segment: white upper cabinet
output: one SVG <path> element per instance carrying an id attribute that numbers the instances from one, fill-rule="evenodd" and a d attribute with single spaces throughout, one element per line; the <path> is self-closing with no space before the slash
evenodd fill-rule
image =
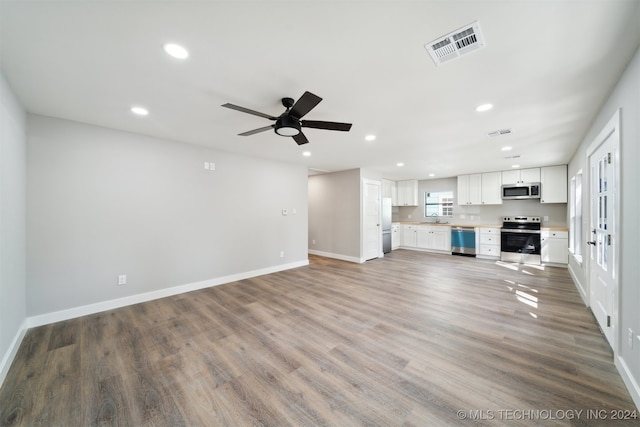
<path id="1" fill-rule="evenodd" d="M 481 174 L 473 174 L 469 175 L 457 176 L 457 205 L 470 205 L 481 204 Z"/>
<path id="2" fill-rule="evenodd" d="M 397 181 L 397 206 L 418 206 L 418 180 L 404 180 L 402 181 Z"/>
<path id="3" fill-rule="evenodd" d="M 497 204 L 502 204 L 501 193 L 501 182 L 502 176 L 500 172 L 492 172 L 490 173 L 463 175 L 457 177 L 457 205 L 464 205 Z"/>
<path id="4" fill-rule="evenodd" d="M 567 188 L 568 184 L 567 177 L 567 169 L 566 165 L 558 165 L 560 166 L 542 167 L 540 175 L 541 191 L 540 203 L 567 203 Z"/>
<path id="5" fill-rule="evenodd" d="M 481 181 L 481 192 L 482 204 L 502 204 L 501 190 L 502 180 L 502 172 L 491 172 L 489 173 L 483 173 Z"/>
<path id="6" fill-rule="evenodd" d="M 528 169 L 520 169 L 505 171 L 502 172 L 502 185 L 509 184 L 536 183 L 541 181 L 541 175 L 540 168 L 532 168 Z"/>
<path id="7" fill-rule="evenodd" d="M 382 179 L 382 198 L 392 198 L 392 205 L 395 206 L 397 205 L 397 191 L 396 182 L 391 180 L 386 179 Z"/>

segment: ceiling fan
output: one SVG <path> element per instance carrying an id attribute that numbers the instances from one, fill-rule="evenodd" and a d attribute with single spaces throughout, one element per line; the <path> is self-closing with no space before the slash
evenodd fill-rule
<path id="1" fill-rule="evenodd" d="M 221 105 L 224 107 L 273 120 L 274 124 L 238 134 L 241 136 L 247 136 L 273 129 L 279 135 L 292 137 L 299 146 L 310 142 L 302 132 L 302 127 L 340 131 L 349 131 L 353 124 L 347 123 L 307 120 L 301 120 L 307 113 L 317 106 L 322 99 L 316 95 L 306 91 L 295 103 L 293 98 L 282 98 L 282 104 L 287 110 L 277 117 L 243 107 L 228 103 Z"/>

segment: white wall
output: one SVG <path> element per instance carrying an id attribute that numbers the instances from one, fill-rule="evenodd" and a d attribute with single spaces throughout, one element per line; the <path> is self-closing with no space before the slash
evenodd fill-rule
<path id="1" fill-rule="evenodd" d="M 616 357 L 616 363 L 628 387 L 632 392 L 636 405 L 640 407 L 640 339 L 636 338 L 632 349 L 627 344 L 627 331 L 630 327 L 636 335 L 640 334 L 640 256 L 640 223 L 638 216 L 640 209 L 640 124 L 640 50 L 638 50 L 611 94 L 594 120 L 592 125 L 572 159 L 568 167 L 568 177 L 572 177 L 581 169 L 587 178 L 586 150 L 617 109 L 621 109 L 620 166 L 621 172 L 621 182 L 619 187 L 621 207 L 620 224 L 620 275 L 619 280 L 620 316 L 619 335 L 620 350 Z M 584 254 L 588 254 L 586 242 L 589 237 L 588 212 L 589 206 L 588 185 L 584 184 L 583 189 L 584 246 L 582 250 Z M 586 290 L 586 271 L 587 263 L 580 264 L 570 255 L 569 267 L 577 280 Z"/>
<path id="2" fill-rule="evenodd" d="M 491 224 L 500 225 L 504 216 L 548 216 L 549 220 L 543 221 L 543 226 L 567 226 L 567 203 L 544 204 L 537 200 L 505 200 L 501 205 L 460 205 L 454 204 L 454 214 L 452 218 L 444 219 L 452 223 L 473 225 L 484 224 Z M 457 203 L 457 177 L 439 179 L 423 180 L 418 181 L 418 207 L 399 207 L 398 214 L 393 216 L 395 221 L 431 221 L 424 218 L 424 192 L 453 191 L 454 199 Z"/>
<path id="3" fill-rule="evenodd" d="M 239 156 L 193 145 L 169 141 L 58 119 L 29 114 L 27 124 L 28 145 L 27 252 L 27 313 L 31 317 L 129 297 L 251 272 L 307 264 L 307 172 L 306 167 Z M 119 274 L 127 274 L 128 283 L 124 286 L 116 286 Z M 204 161 L 215 163 L 215 171 L 204 170 Z M 282 216 L 282 209 L 288 209 L 288 216 Z"/>
<path id="4" fill-rule="evenodd" d="M 26 265 L 25 228 L 26 145 L 25 128 L 25 113 L 14 96 L 3 75 L 0 73 L 0 384 L 2 384 L 26 327 L 26 282 L 25 277 Z"/>
<path id="5" fill-rule="evenodd" d="M 361 233 L 361 210 L 360 206 L 361 192 L 361 171 L 356 169 L 346 171 L 310 176 L 308 182 L 309 206 L 309 231 L 308 240 L 310 253 L 356 262 L 361 262 Z"/>

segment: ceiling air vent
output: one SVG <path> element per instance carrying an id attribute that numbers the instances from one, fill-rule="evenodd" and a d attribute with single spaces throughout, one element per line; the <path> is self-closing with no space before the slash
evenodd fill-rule
<path id="1" fill-rule="evenodd" d="M 506 135 L 512 133 L 512 130 L 510 129 L 502 129 L 494 131 L 488 133 L 487 135 L 490 137 L 494 137 Z"/>
<path id="2" fill-rule="evenodd" d="M 478 21 L 461 28 L 445 36 L 441 37 L 424 46 L 437 66 L 438 65 L 484 47 L 484 40 L 480 28 Z"/>

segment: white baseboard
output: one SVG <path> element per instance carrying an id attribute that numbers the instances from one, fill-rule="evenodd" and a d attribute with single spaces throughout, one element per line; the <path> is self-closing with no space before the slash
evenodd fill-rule
<path id="1" fill-rule="evenodd" d="M 24 319 L 17 332 L 13 340 L 10 345 L 8 350 L 2 359 L 0 363 L 0 388 L 4 381 L 14 359 L 18 351 L 20 345 L 27 331 L 27 319 Z"/>
<path id="2" fill-rule="evenodd" d="M 582 284 L 578 279 L 570 263 L 567 267 L 571 277 L 586 306 L 589 307 L 589 300 L 585 289 Z"/>
<path id="3" fill-rule="evenodd" d="M 325 257 L 332 258 L 345 261 L 357 263 L 362 263 L 366 261 L 366 260 L 356 257 L 347 256 L 345 255 L 313 250 L 309 249 L 308 252 L 310 254 Z"/>
<path id="4" fill-rule="evenodd" d="M 27 327 L 31 328 L 109 310 L 179 294 L 250 278 L 272 273 L 308 265 L 309 261 L 305 260 L 292 263 L 285 264 L 207 280 L 158 290 L 117 299 L 110 300 L 97 303 L 39 315 L 27 318 Z"/>
<path id="5" fill-rule="evenodd" d="M 28 317 L 23 321 L 10 346 L 0 362 L 0 387 L 3 382 L 18 351 L 19 347 L 29 328 L 35 327 L 109 310 L 192 291 L 276 272 L 309 265 L 309 259 L 246 272 L 173 287 L 136 295 L 68 309 L 40 315 Z"/>
<path id="6" fill-rule="evenodd" d="M 618 356 L 615 359 L 615 365 L 619 372 L 632 398 L 635 404 L 636 408 L 640 410 L 640 386 L 629 369 L 625 361 L 622 357 Z"/>

